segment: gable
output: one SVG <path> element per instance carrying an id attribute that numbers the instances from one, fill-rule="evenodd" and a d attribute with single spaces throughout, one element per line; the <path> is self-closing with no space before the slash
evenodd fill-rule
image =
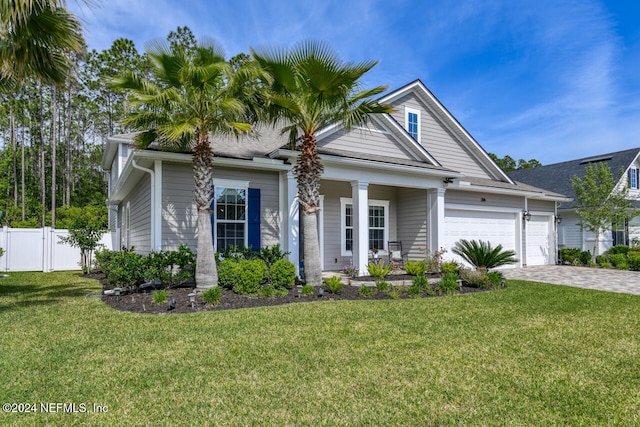
<path id="1" fill-rule="evenodd" d="M 396 159 L 407 160 L 423 160 L 421 156 L 416 152 L 415 148 L 401 141 L 395 136 L 393 132 L 385 127 L 376 120 L 370 120 L 366 127 L 356 127 L 347 132 L 341 128 L 332 129 L 332 131 L 318 137 L 318 149 L 321 150 L 348 152 L 354 153 L 354 155 L 360 154 L 373 155 Z"/>
<path id="2" fill-rule="evenodd" d="M 404 127 L 407 109 L 420 111 L 420 143 L 443 167 L 461 172 L 468 176 L 479 178 L 493 178 L 477 160 L 443 124 L 435 115 L 428 106 L 413 93 L 410 92 L 392 103 L 395 111 L 390 115 Z"/>

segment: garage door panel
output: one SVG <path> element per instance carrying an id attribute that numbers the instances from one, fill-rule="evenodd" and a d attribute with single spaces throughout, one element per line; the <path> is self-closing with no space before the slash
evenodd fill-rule
<path id="1" fill-rule="evenodd" d="M 551 240 L 549 216 L 535 215 L 527 222 L 526 240 L 527 254 L 527 265 L 548 265 L 550 262 L 550 246 Z"/>
<path id="2" fill-rule="evenodd" d="M 444 235 L 445 241 L 443 246 L 448 249 L 452 248 L 458 240 L 462 239 L 473 240 L 481 240 L 490 242 L 494 247 L 500 244 L 506 250 L 513 250 L 517 252 L 516 247 L 516 215 L 512 213 L 475 211 L 470 211 L 450 209 L 445 209 L 445 230 Z M 459 260 L 458 256 L 453 257 Z"/>

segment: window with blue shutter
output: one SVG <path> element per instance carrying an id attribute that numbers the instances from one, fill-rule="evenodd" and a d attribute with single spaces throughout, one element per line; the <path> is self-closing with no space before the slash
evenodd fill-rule
<path id="1" fill-rule="evenodd" d="M 235 188 L 218 186 L 213 189 L 213 198 L 211 206 L 212 212 L 211 217 L 213 241 L 217 250 L 221 251 L 235 247 L 251 247 L 255 250 L 260 250 L 260 189 Z"/>

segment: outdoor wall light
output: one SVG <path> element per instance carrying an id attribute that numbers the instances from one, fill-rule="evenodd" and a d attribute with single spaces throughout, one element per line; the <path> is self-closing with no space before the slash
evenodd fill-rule
<path id="1" fill-rule="evenodd" d="M 532 215 L 531 214 L 528 210 L 524 210 L 523 213 L 523 219 L 526 221 L 530 221 Z"/>
<path id="2" fill-rule="evenodd" d="M 562 217 L 561 217 L 557 215 L 556 214 L 555 219 L 556 224 L 560 224 L 562 221 Z"/>

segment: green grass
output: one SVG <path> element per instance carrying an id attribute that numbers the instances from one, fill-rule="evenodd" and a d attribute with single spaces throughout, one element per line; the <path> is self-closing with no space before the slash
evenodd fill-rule
<path id="1" fill-rule="evenodd" d="M 0 425 L 404 425 L 579 426 L 640 425 L 640 297 L 527 282 L 510 281 L 506 290 L 437 298 L 375 301 L 327 301 L 245 310 L 157 316 L 119 313 L 84 295 L 101 291 L 97 282 L 79 277 L 77 273 L 14 273 L 0 280 L 0 403 L 43 403 L 106 404 L 107 413 L 0 413 Z"/>

